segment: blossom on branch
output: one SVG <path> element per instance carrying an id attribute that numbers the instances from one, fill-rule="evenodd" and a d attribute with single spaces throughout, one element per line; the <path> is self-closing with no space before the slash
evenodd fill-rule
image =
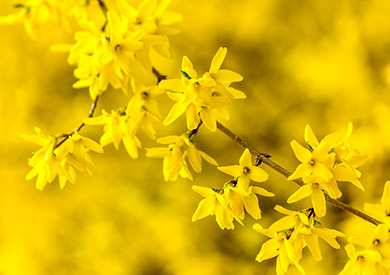
<path id="1" fill-rule="evenodd" d="M 288 178 L 288 180 L 302 179 L 305 185 L 300 187 L 296 192 L 289 197 L 288 203 L 293 203 L 306 197 L 311 196 L 312 205 L 317 215 L 321 217 L 326 215 L 326 206 L 324 192 L 334 199 L 340 198 L 342 194 L 338 186 L 337 181 L 349 181 L 364 192 L 364 188 L 359 180 L 361 173 L 356 168 L 363 164 L 367 157 L 361 154 L 354 148 L 348 144 L 352 131 L 352 125 L 350 122 L 345 133 L 339 132 L 333 133 L 326 136 L 319 142 L 317 138 L 309 125 L 305 126 L 305 140 L 307 148 L 303 147 L 295 140 L 291 141 L 291 146 L 298 160 L 302 162 Z"/>
<path id="2" fill-rule="evenodd" d="M 214 159 L 205 153 L 197 149 L 194 144 L 188 133 L 178 136 L 169 136 L 157 139 L 157 143 L 168 145 L 168 147 L 164 147 L 146 148 L 147 152 L 146 156 L 154 158 L 163 158 L 163 172 L 165 181 L 176 181 L 179 175 L 183 178 L 187 178 L 193 181 L 193 177 L 187 165 L 187 160 L 188 160 L 195 172 L 199 174 L 202 170 L 202 158 L 213 165 L 217 166 L 219 164 Z"/>
<path id="3" fill-rule="evenodd" d="M 26 175 L 27 181 L 37 176 L 36 189 L 43 190 L 47 183 L 52 182 L 58 174 L 61 189 L 64 187 L 67 181 L 74 183 L 77 177 L 75 170 L 76 169 L 87 175 L 92 175 L 91 170 L 90 170 L 94 165 L 88 151 L 91 150 L 98 153 L 103 153 L 102 147 L 97 143 L 91 139 L 82 136 L 77 132 L 67 135 L 50 136 L 43 134 L 39 128 L 35 128 L 36 135 L 22 135 L 22 138 L 43 147 L 37 151 L 34 152 L 28 162 L 28 164 L 34 168 Z"/>
<path id="4" fill-rule="evenodd" d="M 242 76 L 235 72 L 229 70 L 219 69 L 225 57 L 227 52 L 226 48 L 221 47 L 212 60 L 209 72 L 204 73 L 202 77 L 199 77 L 188 57 L 184 56 L 181 69 L 182 79 L 165 80 L 161 81 L 159 86 L 168 91 L 168 96 L 176 102 L 173 106 L 163 122 L 164 125 L 169 125 L 186 112 L 187 124 L 187 128 L 191 130 L 196 128 L 201 121 L 212 131 L 216 131 L 216 118 L 219 116 L 228 121 L 229 117 L 226 106 L 236 99 L 241 99 L 246 98 L 244 93 L 229 86 L 234 82 L 242 81 Z"/>

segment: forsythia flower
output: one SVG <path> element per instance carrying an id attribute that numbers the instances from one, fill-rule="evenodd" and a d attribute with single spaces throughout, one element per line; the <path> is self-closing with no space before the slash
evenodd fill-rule
<path id="1" fill-rule="evenodd" d="M 90 168 L 94 165 L 88 152 L 91 150 L 99 153 L 103 153 L 101 146 L 91 139 L 81 136 L 77 131 L 71 135 L 50 136 L 43 134 L 39 128 L 35 128 L 36 135 L 21 135 L 26 140 L 41 146 L 43 147 L 34 153 L 27 163 L 34 168 L 26 175 L 26 179 L 29 180 L 37 176 L 36 188 L 42 191 L 46 184 L 52 182 L 58 174 L 61 189 L 64 187 L 67 181 L 74 183 L 77 177 L 75 170 L 76 169 L 88 175 L 92 175 Z M 62 141 L 59 142 L 59 138 L 63 138 Z"/>
<path id="2" fill-rule="evenodd" d="M 361 235 L 350 237 L 348 238 L 348 242 L 353 244 L 358 245 L 366 249 L 370 249 L 376 251 L 377 251 L 381 254 L 382 260 L 380 264 L 385 268 L 390 268 L 390 250 L 389 233 L 389 229 L 387 225 L 383 224 L 378 224 L 373 233 L 366 233 Z"/>
<path id="3" fill-rule="evenodd" d="M 169 136 L 157 139 L 157 143 L 169 145 L 167 147 L 147 148 L 147 157 L 158 158 L 163 158 L 163 172 L 165 181 L 176 181 L 179 175 L 183 178 L 193 179 L 191 172 L 189 171 L 186 159 L 188 160 L 196 173 L 200 173 L 202 170 L 202 158 L 213 165 L 218 165 L 218 163 L 211 157 L 205 153 L 199 150 L 198 151 L 187 133 L 180 136 Z"/>
<path id="4" fill-rule="evenodd" d="M 299 261 L 302 257 L 302 251 L 304 247 L 308 247 L 314 259 L 318 261 L 322 259 L 318 238 L 320 237 L 335 249 L 339 249 L 340 246 L 335 239 L 345 235 L 335 230 L 324 228 L 321 225 L 315 218 L 315 214 L 312 208 L 305 211 L 291 211 L 277 205 L 274 209 L 286 216 L 273 223 L 268 229 L 263 229 L 262 225 L 256 224 L 253 226 L 254 230 L 271 238 L 271 239 L 264 243 L 259 253 L 255 259 L 260 262 L 277 256 L 276 270 L 278 274 L 285 274 L 290 264 L 294 264 L 303 275 L 304 269 L 299 265 Z"/>
<path id="5" fill-rule="evenodd" d="M 133 158 L 138 158 L 138 150 L 141 146 L 139 139 L 135 135 L 135 131 L 136 131 L 134 122 L 130 119 L 126 112 L 121 109 L 116 110 L 112 110 L 111 114 L 103 110 L 101 116 L 97 117 L 93 117 L 84 119 L 84 123 L 88 125 L 104 125 L 104 133 L 100 139 L 100 143 L 103 147 L 111 143 L 113 143 L 114 146 L 118 151 L 120 142 L 122 141 L 129 155 Z"/>
<path id="6" fill-rule="evenodd" d="M 370 250 L 366 249 L 359 251 L 357 251 L 353 244 L 346 244 L 345 249 L 349 259 L 344 268 L 338 275 L 368 274 L 366 275 L 373 274 L 378 274 L 377 270 L 376 265 L 380 263 L 382 259 L 381 254 L 377 251 Z"/>
<path id="7" fill-rule="evenodd" d="M 221 229 L 234 229 L 233 218 L 242 225 L 243 225 L 242 221 L 245 216 L 244 208 L 254 219 L 261 219 L 261 212 L 256 194 L 269 197 L 275 195 L 262 188 L 253 186 L 249 187 L 247 192 L 236 186 L 237 182 L 233 180 L 225 184 L 222 189 L 217 189 L 198 186 L 192 186 L 192 189 L 204 197 L 206 197 L 199 204 L 192 218 L 193 222 L 211 215 L 211 216 L 216 215 L 216 220 Z"/>
<path id="8" fill-rule="evenodd" d="M 376 218 L 380 221 L 384 223 L 389 227 L 390 227 L 390 181 L 386 181 L 381 199 L 380 204 L 373 204 L 365 203 L 364 206 L 364 210 L 375 217 Z"/>
<path id="9" fill-rule="evenodd" d="M 158 109 L 158 105 L 156 99 L 154 98 L 164 93 L 164 91 L 155 85 L 147 87 L 140 82 L 132 78 L 131 83 L 132 89 L 135 95 L 131 99 L 126 109 L 126 113 L 130 116 L 137 126 L 140 125 L 149 138 L 154 139 L 156 138 L 156 132 L 153 126 L 153 121 L 160 122 L 161 115 Z"/>
<path id="10" fill-rule="evenodd" d="M 257 166 L 252 164 L 252 157 L 249 149 L 245 149 L 242 155 L 239 160 L 239 165 L 235 165 L 218 167 L 217 169 L 221 171 L 234 177 L 238 177 L 237 187 L 243 189 L 245 192 L 249 186 L 250 180 L 257 182 L 264 182 L 268 180 L 268 174 L 261 168 Z"/>
<path id="11" fill-rule="evenodd" d="M 325 216 L 326 210 L 325 198 L 323 192 L 324 190 L 331 198 L 338 199 L 342 194 L 338 186 L 336 181 L 349 181 L 362 190 L 364 189 L 359 180 L 361 174 L 357 169 L 367 158 L 347 143 L 352 131 L 352 124 L 349 123 L 346 133 L 334 133 L 327 136 L 319 142 L 309 125 L 305 126 L 305 140 L 308 148 L 304 148 L 295 140 L 291 141 L 291 146 L 297 158 L 302 162 L 288 179 L 293 180 L 301 178 L 306 185 L 302 186 L 288 199 L 288 203 L 292 203 L 311 195 L 312 204 L 317 215 L 320 216 Z"/>
<path id="12" fill-rule="evenodd" d="M 51 20 L 51 14 L 56 4 L 54 0 L 30 0 L 23 4 L 15 4 L 12 6 L 20 11 L 17 12 L 4 17 L 0 17 L 0 24 L 12 24 L 16 23 L 23 22 L 25 28 L 27 32 L 32 38 L 37 39 L 35 29 L 39 26 L 44 24 Z"/>
<path id="13" fill-rule="evenodd" d="M 246 148 L 240 159 L 240 165 L 218 167 L 219 170 L 236 178 L 226 183 L 222 189 L 217 189 L 195 186 L 192 188 L 197 192 L 205 197 L 199 204 L 197 209 L 193 217 L 193 221 L 203 218 L 210 215 L 215 215 L 218 225 L 222 228 L 234 229 L 233 218 L 241 224 L 245 216 L 245 211 L 255 219 L 261 219 L 261 212 L 256 194 L 263 196 L 271 197 L 275 195 L 260 187 L 254 186 L 250 186 L 250 179 L 259 182 L 265 182 L 268 178 L 268 174 L 263 170 L 257 166 L 252 165 L 251 154 Z M 221 221 L 221 217 L 225 217 L 224 222 Z M 216 212 L 217 208 L 220 211 L 222 212 Z M 222 204 L 218 205 L 217 201 Z M 223 215 L 217 213 L 225 213 Z"/>
<path id="14" fill-rule="evenodd" d="M 183 57 L 181 72 L 182 74 L 182 79 L 164 80 L 160 82 L 159 86 L 169 91 L 168 96 L 176 102 L 173 106 L 163 122 L 164 125 L 169 125 L 184 113 L 186 113 L 187 123 L 187 128 L 191 130 L 197 128 L 201 120 L 211 131 L 216 131 L 216 114 L 225 119 L 230 119 L 225 107 L 234 100 L 246 97 L 244 93 L 235 89 L 230 87 L 231 82 L 238 82 L 243 79 L 241 75 L 229 70 L 219 69 L 225 57 L 227 52 L 226 48 L 221 47 L 212 60 L 209 72 L 204 73 L 202 77 L 199 77 L 188 57 Z"/>

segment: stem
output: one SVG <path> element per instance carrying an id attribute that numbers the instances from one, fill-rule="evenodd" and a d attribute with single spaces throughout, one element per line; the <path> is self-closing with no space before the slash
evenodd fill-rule
<path id="1" fill-rule="evenodd" d="M 53 150 L 57 148 L 62 145 L 65 141 L 75 133 L 80 131 L 85 125 L 85 124 L 83 121 L 74 131 L 68 134 L 63 134 L 63 138 L 65 139 L 61 140 L 58 144 L 56 144 Z M 97 96 L 93 102 L 89 113 L 88 116 L 89 117 L 93 117 L 95 110 L 97 106 L 97 101 L 98 103 L 99 96 Z"/>
<path id="2" fill-rule="evenodd" d="M 107 16 L 108 9 L 104 2 L 102 0 L 98 0 L 99 5 L 102 11 L 106 17 L 107 18 Z M 104 32 L 108 22 L 108 20 L 106 19 L 105 23 L 104 24 L 101 29 Z"/>
<path id="3" fill-rule="evenodd" d="M 153 74 L 157 77 L 157 83 L 158 85 L 161 81 L 166 79 L 167 78 L 166 76 L 161 74 L 153 67 L 152 70 Z"/>
<path id="4" fill-rule="evenodd" d="M 251 153 L 256 159 L 258 163 L 262 162 L 271 168 L 284 176 L 288 178 L 292 173 L 287 170 L 281 166 L 275 163 L 268 158 L 271 157 L 267 154 L 259 152 L 259 151 L 247 142 L 237 135 L 235 134 L 219 122 L 217 120 L 217 128 L 223 133 L 244 148 L 248 148 Z M 336 199 L 331 198 L 328 194 L 324 193 L 326 200 L 335 206 L 341 209 L 349 212 L 375 225 L 381 224 L 381 222 L 364 213 L 359 210 L 352 207 Z M 306 184 L 300 179 L 294 180 L 294 182 L 301 186 Z"/>

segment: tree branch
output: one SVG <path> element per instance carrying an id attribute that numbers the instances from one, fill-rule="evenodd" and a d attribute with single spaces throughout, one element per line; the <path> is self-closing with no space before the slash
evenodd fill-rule
<path id="1" fill-rule="evenodd" d="M 256 159 L 259 164 L 262 162 L 271 168 L 284 176 L 288 178 L 292 173 L 287 170 L 281 166 L 275 163 L 268 158 L 271 157 L 267 154 L 259 152 L 259 151 L 247 142 L 217 121 L 217 128 L 231 139 L 237 143 L 244 148 L 248 148 L 251 153 Z M 375 225 L 381 224 L 381 222 L 366 214 L 357 209 L 354 208 L 336 199 L 331 198 L 328 194 L 324 193 L 326 200 L 335 206 L 341 209 L 349 212 Z M 297 179 L 292 181 L 301 186 L 306 185 L 301 179 Z"/>

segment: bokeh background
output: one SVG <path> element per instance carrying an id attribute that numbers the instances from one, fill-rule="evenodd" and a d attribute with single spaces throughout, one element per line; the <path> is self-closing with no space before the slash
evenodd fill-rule
<path id="1" fill-rule="evenodd" d="M 21 139 L 20 133 L 32 134 L 34 125 L 48 133 L 70 132 L 88 113 L 91 103 L 87 90 L 75 90 L 70 87 L 75 81 L 72 68 L 66 62 L 67 54 L 49 51 L 54 43 L 73 43 L 72 28 L 64 29 L 52 22 L 39 28 L 37 42 L 30 38 L 21 24 L 1 26 L 0 61 L 0 129 L 1 133 L 0 158 L 0 274 L 42 275 L 51 274 L 148 274 L 152 275 L 223 274 L 275 274 L 274 259 L 260 264 L 253 260 L 266 238 L 251 229 L 254 219 L 246 216 L 245 227 L 238 225 L 234 231 L 221 231 L 212 216 L 192 224 L 191 217 L 202 197 L 190 189 L 192 184 L 220 188 L 229 178 L 206 163 L 202 174 L 196 175 L 194 181 L 182 180 L 167 183 L 162 180 L 162 160 L 146 158 L 143 148 L 139 160 L 132 160 L 122 148 L 118 152 L 111 146 L 106 147 L 104 155 L 93 154 L 96 166 L 92 177 L 80 175 L 76 184 L 60 189 L 56 180 L 41 192 L 34 188 L 35 181 L 26 182 L 24 176 L 28 173 L 27 158 L 37 147 Z M 363 202 L 379 203 L 385 181 L 390 178 L 390 2 L 385 0 L 359 1 L 248 0 L 244 1 L 220 0 L 172 1 L 171 9 L 182 14 L 184 20 L 176 26 L 182 32 L 170 40 L 174 58 L 161 70 L 171 78 L 178 78 L 182 55 L 187 55 L 200 73 L 208 70 L 211 59 L 220 46 L 228 47 L 228 54 L 223 66 L 244 75 L 244 81 L 233 86 L 247 93 L 247 99 L 235 102 L 229 107 L 231 120 L 225 124 L 260 150 L 271 155 L 273 160 L 291 171 L 299 164 L 288 143 L 293 139 L 303 142 L 304 126 L 310 124 L 319 138 L 329 133 L 346 128 L 349 121 L 355 125 L 351 143 L 368 155 L 368 161 L 361 168 L 365 193 L 346 183 L 340 185 L 344 195 L 341 200 L 363 210 Z M 264 217 L 259 221 L 265 228 L 281 216 L 272 209 L 276 203 L 295 210 L 309 206 L 309 200 L 289 206 L 285 201 L 298 187 L 266 167 L 271 180 L 260 185 L 277 194 L 276 198 L 259 198 Z M 235 164 L 243 150 L 221 133 L 211 133 L 204 127 L 196 137 L 198 147 L 211 155 L 222 165 Z M 307 250 L 301 263 L 307 271 L 316 270 L 316 274 L 335 274 L 342 269 L 346 256 L 344 250 L 333 251 L 322 241 L 323 261 L 316 264 Z M 337 229 L 347 234 L 357 234 L 372 229 L 371 225 L 328 205 L 328 215 L 321 221 L 327 227 Z M 97 113 L 126 104 L 128 100 L 120 91 L 108 91 L 99 102 Z M 186 130 L 182 119 L 167 129 L 158 125 L 161 135 L 169 133 L 180 134 Z M 0 5 L 1 16 L 13 12 L 12 0 L 1 0 Z M 81 131 L 98 141 L 102 129 L 98 127 L 85 128 Z M 161 113 L 166 115 L 172 103 L 166 96 L 161 96 Z M 140 134 L 145 148 L 157 145 Z M 347 240 L 341 238 L 340 242 L 343 247 Z M 297 273 L 293 267 L 290 274 Z"/>

